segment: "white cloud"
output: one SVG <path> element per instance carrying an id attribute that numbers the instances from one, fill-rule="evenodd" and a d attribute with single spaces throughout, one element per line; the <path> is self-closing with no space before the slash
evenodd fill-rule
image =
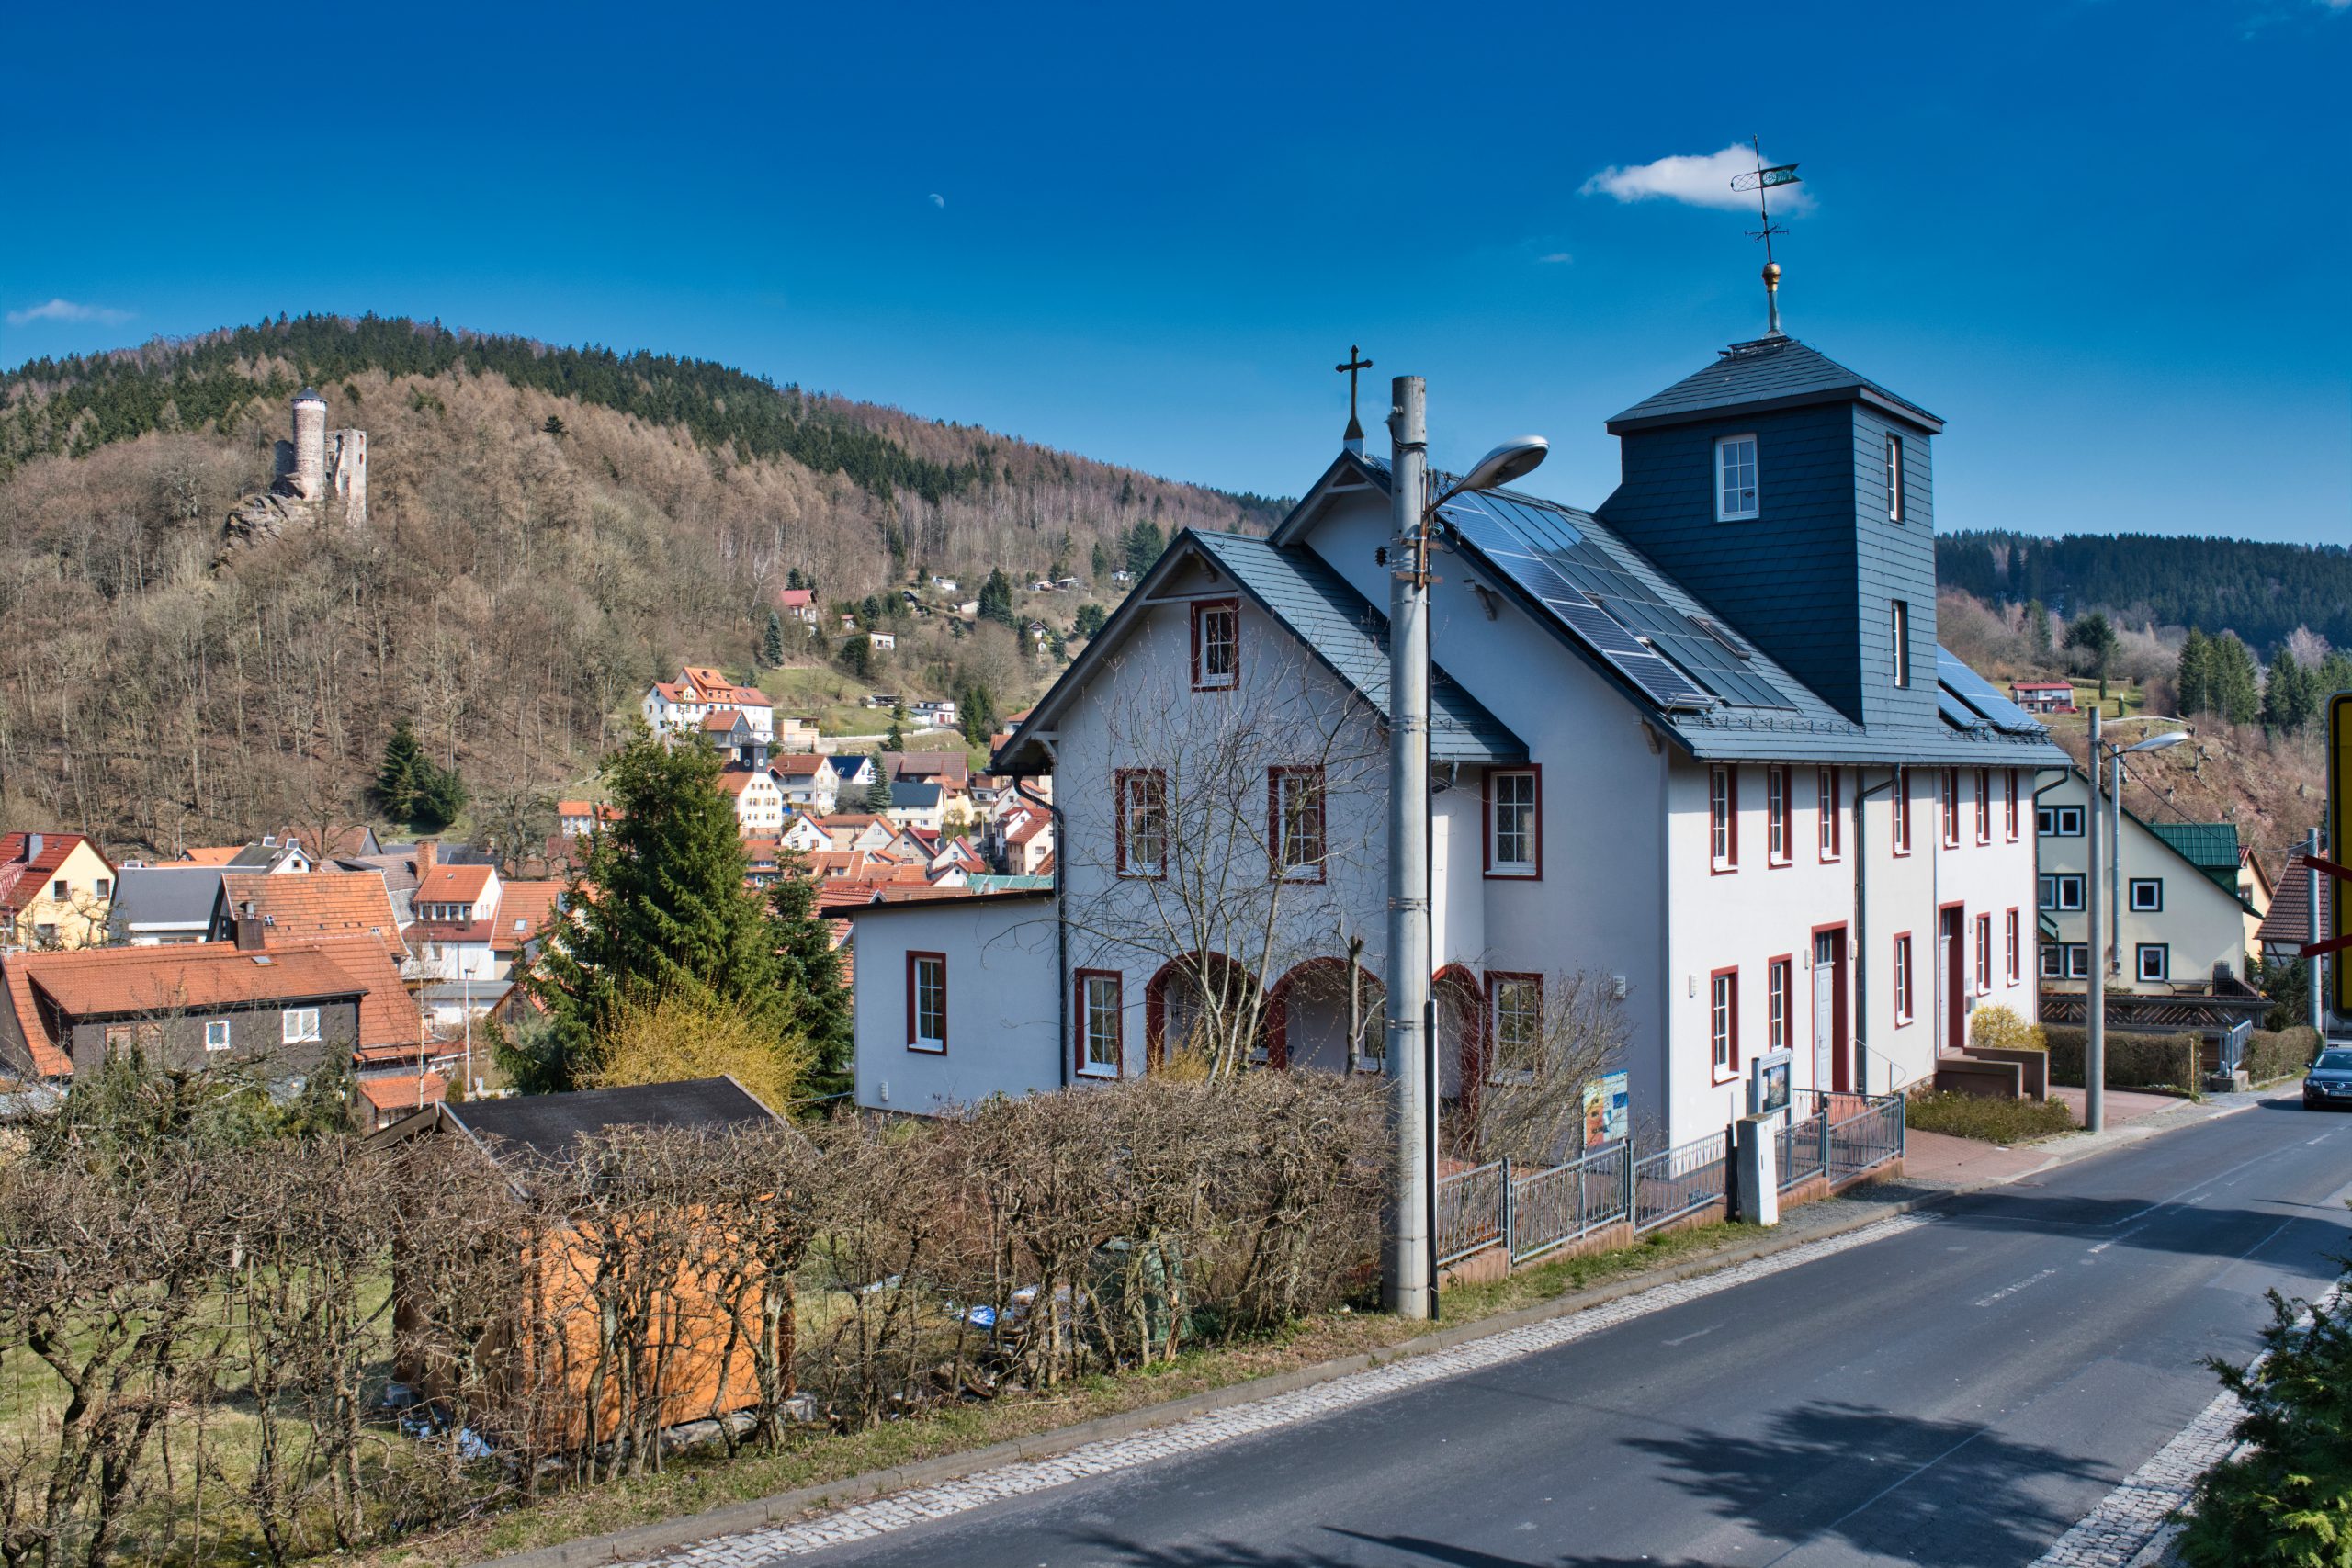
<path id="1" fill-rule="evenodd" d="M 944 196 L 935 192 L 929 195 L 928 199 L 935 208 L 944 209 L 946 204 Z"/>
<path id="2" fill-rule="evenodd" d="M 129 320 L 132 312 L 119 310 L 74 302 L 60 298 L 53 298 L 45 303 L 7 312 L 5 320 L 12 326 L 22 326 L 37 321 L 93 321 L 113 324 Z"/>
<path id="3" fill-rule="evenodd" d="M 1574 259 L 1571 253 L 1564 252 L 1555 252 L 1539 255 L 1536 260 L 1542 264 L 1553 265 L 1571 263 Z"/>
<path id="4" fill-rule="evenodd" d="M 1735 144 L 1710 155 L 1671 155 L 1648 164 L 1606 168 L 1589 178 L 1581 188 L 1582 195 L 1606 194 L 1626 203 L 1651 198 L 1663 198 L 1705 208 L 1753 211 L 1757 204 L 1754 192 L 1734 192 L 1729 183 L 1736 175 L 1755 171 L 1756 156 L 1752 147 Z M 1792 212 L 1811 209 L 1814 202 L 1803 187 L 1781 187 L 1773 196 L 1775 210 Z"/>

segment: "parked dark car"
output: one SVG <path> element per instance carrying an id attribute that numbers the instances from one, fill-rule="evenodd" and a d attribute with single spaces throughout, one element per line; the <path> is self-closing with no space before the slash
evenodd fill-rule
<path id="1" fill-rule="evenodd" d="M 2303 1103 L 2308 1110 L 2335 1106 L 2352 1108 L 2352 1047 L 2331 1047 L 2323 1051 L 2308 1072 L 2303 1083 Z"/>

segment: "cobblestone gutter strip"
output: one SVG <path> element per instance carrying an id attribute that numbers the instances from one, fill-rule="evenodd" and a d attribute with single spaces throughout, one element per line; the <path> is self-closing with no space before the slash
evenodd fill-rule
<path id="1" fill-rule="evenodd" d="M 2149 1568 L 2172 1561 L 2172 1547 L 2186 1525 L 2172 1517 L 2189 1503 L 2202 1476 L 2237 1450 L 2232 1435 L 2244 1409 L 2236 1395 L 2226 1391 L 2064 1535 L 2030 1568 Z M 2341 1300 L 2345 1288 L 2339 1283 L 2319 1298 L 2324 1306 Z"/>
<path id="2" fill-rule="evenodd" d="M 1926 1219 L 1901 1215 L 1908 1202 L 1880 1209 L 1787 1245 L 1756 1244 L 1513 1313 L 1441 1330 L 1411 1343 L 996 1446 L 789 1493 L 731 1507 L 496 1560 L 496 1568 L 554 1568 L 644 1561 L 665 1553 L 680 1568 L 735 1568 L 884 1533 L 997 1501 L 1197 1450 L 1553 1348 L 1656 1311 L 1711 1294 L 1926 1224 Z M 804 1520 L 798 1517 L 823 1506 L 835 1509 Z"/>

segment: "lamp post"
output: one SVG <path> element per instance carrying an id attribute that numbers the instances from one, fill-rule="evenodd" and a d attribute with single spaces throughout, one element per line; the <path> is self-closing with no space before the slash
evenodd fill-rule
<path id="1" fill-rule="evenodd" d="M 1463 478 L 1432 500 L 1428 497 L 1425 383 L 1419 376 L 1400 376 L 1392 383 L 1392 513 L 1396 534 L 1385 558 L 1391 569 L 1390 628 L 1388 968 L 1385 1067 L 1390 1088 L 1388 1116 L 1396 1150 L 1394 1179 L 1384 1231 L 1383 1305 L 1401 1317 L 1419 1319 L 1435 1316 L 1436 1278 L 1434 1242 L 1435 1147 L 1429 840 L 1430 518 L 1455 495 L 1495 488 L 1533 469 L 1549 452 L 1543 437 L 1523 437 L 1492 449 Z"/>
<path id="2" fill-rule="evenodd" d="M 2086 983 L 2086 1041 L 2085 1130 L 2097 1134 L 2104 1128 L 2105 989 L 2108 974 L 2120 971 L 2120 901 L 2112 880 L 2108 893 L 2106 915 L 2115 929 L 2109 941 L 2102 941 L 2101 878 L 2102 818 L 2108 818 L 2113 863 L 2108 868 L 2110 880 L 2120 874 L 2121 760 L 2125 754 L 2165 749 L 2189 738 L 2187 728 L 2147 738 L 2129 747 L 2109 747 L 2103 739 L 2102 710 L 2095 705 L 2089 721 L 2088 778 L 2092 788 L 2086 831 L 2088 864 L 2086 884 L 2088 964 Z M 2112 799 L 2102 803 L 2102 774 L 2111 766 L 2115 784 Z"/>

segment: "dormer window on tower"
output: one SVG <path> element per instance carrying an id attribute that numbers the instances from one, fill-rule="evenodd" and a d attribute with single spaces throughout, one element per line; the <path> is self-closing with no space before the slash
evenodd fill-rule
<path id="1" fill-rule="evenodd" d="M 1904 497 L 1904 456 L 1902 436 L 1889 433 L 1884 438 L 1884 460 L 1887 498 L 1887 515 L 1890 522 L 1901 523 L 1905 518 Z"/>
<path id="2" fill-rule="evenodd" d="M 1752 434 L 1720 438 L 1715 445 L 1718 488 L 1718 521 L 1752 519 L 1758 515 L 1758 473 L 1757 437 Z"/>

